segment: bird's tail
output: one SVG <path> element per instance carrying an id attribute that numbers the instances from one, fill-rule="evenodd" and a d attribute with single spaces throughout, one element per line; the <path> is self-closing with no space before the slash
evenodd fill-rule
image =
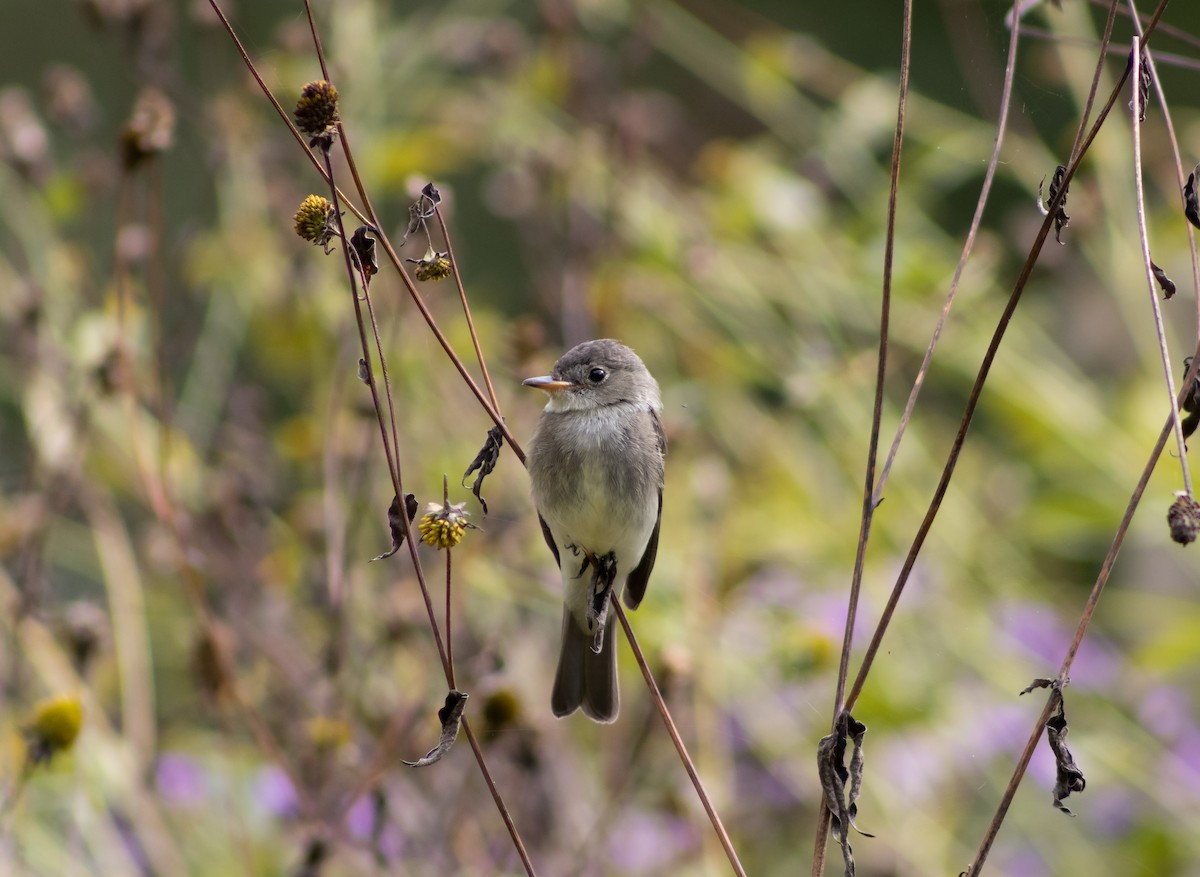
<path id="1" fill-rule="evenodd" d="M 569 715 L 579 708 L 592 720 L 603 723 L 611 723 L 617 718 L 619 707 L 619 694 L 617 680 L 617 655 L 615 641 L 617 619 L 610 614 L 603 634 L 601 650 L 597 653 L 592 650 L 594 636 L 581 629 L 568 609 L 564 606 L 561 649 L 551 699 L 552 711 L 560 718 Z"/>

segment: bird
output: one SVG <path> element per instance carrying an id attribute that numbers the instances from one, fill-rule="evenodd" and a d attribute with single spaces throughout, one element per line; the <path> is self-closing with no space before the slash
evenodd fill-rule
<path id="1" fill-rule="evenodd" d="M 561 571 L 564 601 L 560 650 L 551 699 L 552 712 L 561 719 L 581 708 L 586 716 L 599 723 L 615 722 L 619 711 L 615 623 L 607 623 L 609 592 L 622 597 L 628 609 L 636 609 L 643 599 L 657 557 L 665 475 L 666 438 L 661 423 L 662 402 L 658 385 L 638 355 L 613 338 L 580 343 L 561 356 L 550 374 L 524 380 L 524 385 L 544 391 L 549 397 L 528 447 L 527 464 L 542 533 Z"/>

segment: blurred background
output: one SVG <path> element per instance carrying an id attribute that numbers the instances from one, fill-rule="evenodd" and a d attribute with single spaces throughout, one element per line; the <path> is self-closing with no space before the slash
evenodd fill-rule
<path id="1" fill-rule="evenodd" d="M 0 686 L 0 872 L 7 874 L 523 874 L 465 740 L 431 768 L 403 767 L 436 744 L 445 683 L 408 552 L 368 564 L 390 545 L 385 511 L 393 495 L 367 390 L 357 379 L 358 335 L 342 262 L 296 237 L 291 216 L 323 183 L 256 86 L 206 2 L 6 0 L 0 71 Z M 349 138 L 380 219 L 399 243 L 420 187 L 435 182 L 500 404 L 515 437 L 527 440 L 544 399 L 519 386 L 583 338 L 616 336 L 638 350 L 663 388 L 669 448 L 661 551 L 647 599 L 631 621 L 749 874 L 808 873 L 817 814 L 816 743 L 828 730 L 858 526 L 875 374 L 890 154 L 899 74 L 901 4 L 586 0 L 414 2 L 342 1 L 315 9 Z M 856 856 L 863 875 L 957 874 L 968 866 L 1044 700 L 1016 695 L 1035 676 L 1054 676 L 1126 503 L 1169 410 L 1138 242 L 1128 95 L 1122 97 L 1071 187 L 1064 244 L 1048 243 L 994 367 L 952 485 L 855 712 L 869 729 Z M 623 644 L 621 719 L 611 727 L 551 717 L 548 701 L 561 612 L 558 576 L 538 530 L 524 471 L 507 447 L 483 489 L 488 515 L 458 481 L 491 427 L 387 265 L 370 287 L 395 393 L 405 489 L 440 502 L 443 476 L 478 525 L 453 552 L 455 662 L 470 721 L 540 875 L 726 875 L 728 866 Z M 1050 807 L 1055 763 L 1042 742 L 988 862 L 991 874 L 1200 874 L 1200 612 L 1194 551 L 1171 543 L 1164 517 L 1182 478 L 1170 451 L 1161 459 L 1066 690 L 1071 748 L 1089 783 L 1068 817 Z M 1105 8 L 1070 0 L 1025 15 L 1009 123 L 996 183 L 953 311 L 872 528 L 852 673 L 932 494 L 982 354 L 1039 224 L 1037 185 L 1067 159 L 1095 64 Z M 909 113 L 898 206 L 892 337 L 880 453 L 886 452 L 949 285 L 993 148 L 1009 32 L 1006 4 L 943 0 L 915 8 Z M 1171 143 L 1155 98 L 1142 131 L 1151 251 L 1180 292 L 1162 304 L 1176 380 L 1196 340 L 1196 298 Z M 304 83 L 321 77 L 301 3 L 241 0 L 223 6 L 261 74 L 289 113 Z M 1200 6 L 1173 3 L 1153 43 L 1187 172 L 1200 155 Z M 23 733 L 43 698 L 67 695 L 84 704 L 79 741 L 30 773 Z M 436 319 L 471 368 L 469 336 L 452 281 L 419 285 Z M 1126 61 L 1132 28 L 1123 10 L 1099 91 L 1106 97 Z M 446 554 L 420 548 L 440 624 Z M 418 232 L 400 254 L 418 260 L 428 244 Z M 359 781 L 382 758 L 377 784 Z"/>

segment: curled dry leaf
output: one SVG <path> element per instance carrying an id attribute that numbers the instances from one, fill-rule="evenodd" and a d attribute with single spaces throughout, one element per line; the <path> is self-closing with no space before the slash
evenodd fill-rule
<path id="1" fill-rule="evenodd" d="M 1177 290 L 1176 285 L 1166 274 L 1160 266 L 1151 261 L 1151 269 L 1154 277 L 1162 289 L 1165 299 L 1169 299 L 1173 297 Z"/>
<path id="2" fill-rule="evenodd" d="M 387 517 L 392 540 L 392 547 L 387 552 L 372 558 L 372 562 L 392 556 L 400 549 L 405 538 L 406 526 L 400 515 L 400 505 L 399 498 L 395 497 L 389 507 Z M 405 509 L 409 525 L 414 521 L 419 505 L 415 495 L 410 493 L 405 495 Z"/>
<path id="3" fill-rule="evenodd" d="M 452 689 L 447 694 L 444 705 L 437 713 L 442 728 L 439 744 L 418 761 L 414 762 L 404 761 L 406 765 L 413 767 L 424 767 L 441 760 L 453 746 L 457 738 L 461 724 L 461 720 L 468 694 Z"/>
<path id="4" fill-rule="evenodd" d="M 1053 210 L 1056 241 L 1062 245 L 1061 231 L 1068 226 L 1070 218 L 1065 211 L 1065 206 L 1067 202 L 1067 188 L 1064 184 L 1066 169 L 1063 165 L 1058 165 L 1051 180 L 1048 192 L 1048 197 L 1043 207 L 1042 195 L 1045 178 L 1039 183 L 1038 194 L 1038 207 L 1042 215 L 1048 215 L 1051 211 L 1051 207 L 1057 199 L 1061 188 L 1062 194 L 1062 200 Z"/>
<path id="5" fill-rule="evenodd" d="M 1185 205 L 1185 216 L 1193 226 L 1200 228 L 1200 199 L 1198 199 L 1195 186 L 1197 175 L 1200 171 L 1199 163 L 1189 176 L 1185 184 L 1183 192 Z"/>
<path id="6" fill-rule="evenodd" d="M 1191 436 L 1200 424 L 1200 373 L 1193 380 L 1182 395 L 1181 408 L 1186 415 L 1180 424 L 1185 439 Z M 1193 357 L 1187 357 L 1184 361 L 1185 378 L 1190 370 Z"/>
<path id="7" fill-rule="evenodd" d="M 1054 807 L 1069 815 L 1075 815 L 1061 802 L 1074 792 L 1083 792 L 1086 786 L 1086 781 L 1082 772 L 1075 763 L 1072 755 L 1066 744 L 1068 729 L 1061 689 L 1057 691 L 1058 703 L 1058 712 L 1047 721 L 1047 740 L 1055 756 L 1056 762 L 1056 781 L 1054 789 Z"/>
<path id="8" fill-rule="evenodd" d="M 368 235 L 379 234 L 374 226 L 364 225 L 357 228 L 351 237 L 351 251 L 356 267 L 360 267 L 362 272 L 368 283 L 373 276 L 378 273 L 379 269 L 376 253 L 376 239 Z"/>
<path id="9" fill-rule="evenodd" d="M 462 476 L 461 483 L 465 485 L 466 478 L 478 470 L 478 474 L 471 486 L 471 490 L 480 503 L 484 516 L 488 511 L 486 502 L 481 495 L 481 490 L 485 478 L 493 472 L 498 462 L 499 456 L 503 443 L 503 435 L 498 425 L 488 430 L 486 442 Z"/>
<path id="10" fill-rule="evenodd" d="M 1020 692 L 1020 695 L 1025 695 L 1037 689 L 1050 688 L 1055 687 L 1057 683 L 1056 679 L 1048 678 L 1035 678 L 1027 687 Z"/>
<path id="11" fill-rule="evenodd" d="M 832 831 L 841 844 L 847 877 L 853 877 L 855 869 L 851 847 L 849 843 L 847 825 L 866 837 L 874 836 L 859 829 L 855 823 L 857 812 L 856 800 L 861 790 L 864 762 L 862 744 L 868 726 L 856 720 L 848 711 L 843 711 L 839 717 L 833 733 L 821 739 L 818 745 L 818 771 L 826 806 L 830 813 Z M 845 763 L 847 740 L 853 745 L 849 766 Z"/>

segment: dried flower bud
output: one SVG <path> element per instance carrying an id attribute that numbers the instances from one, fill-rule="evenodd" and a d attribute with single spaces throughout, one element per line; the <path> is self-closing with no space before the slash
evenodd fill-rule
<path id="1" fill-rule="evenodd" d="M 234 676 L 233 641 L 230 632 L 222 625 L 215 623 L 209 627 L 201 630 L 193 646 L 191 657 L 191 668 L 193 679 L 197 687 L 207 696 L 213 700 L 219 700 L 233 690 Z"/>
<path id="2" fill-rule="evenodd" d="M 452 275 L 451 265 L 447 253 L 436 252 L 431 249 L 427 251 L 424 257 L 419 260 L 407 259 L 407 261 L 416 265 L 414 272 L 417 281 L 442 280 Z"/>
<path id="3" fill-rule="evenodd" d="M 312 194 L 304 199 L 294 216 L 294 229 L 299 236 L 315 245 L 326 246 L 336 231 L 334 220 L 334 208 L 331 202 L 320 196 Z"/>
<path id="4" fill-rule="evenodd" d="M 29 745 L 29 760 L 32 765 L 49 761 L 55 754 L 70 750 L 82 726 L 83 712 L 80 700 L 74 696 L 64 695 L 43 700 L 36 705 L 32 719 L 23 731 Z"/>
<path id="5" fill-rule="evenodd" d="M 455 547 L 461 540 L 467 528 L 475 528 L 469 521 L 469 514 L 465 510 L 465 503 L 446 503 L 428 503 L 426 514 L 420 519 L 419 528 L 422 541 L 431 546 L 439 549 Z"/>
<path id="6" fill-rule="evenodd" d="M 1168 511 L 1167 518 L 1172 539 L 1183 546 L 1195 541 L 1200 530 L 1200 503 L 1183 493 L 1178 493 L 1177 498 Z"/>
<path id="7" fill-rule="evenodd" d="M 338 109 L 338 91 L 332 84 L 324 80 L 316 80 L 304 85 L 294 111 L 294 118 L 298 129 L 304 134 L 310 137 L 318 137 L 325 134 L 335 127 L 339 120 Z"/>
<path id="8" fill-rule="evenodd" d="M 123 161 L 126 168 L 131 169 L 153 156 L 170 148 L 173 144 L 175 117 L 173 104 L 163 92 L 154 87 L 146 87 L 139 94 L 130 118 L 122 130 L 120 137 Z"/>

